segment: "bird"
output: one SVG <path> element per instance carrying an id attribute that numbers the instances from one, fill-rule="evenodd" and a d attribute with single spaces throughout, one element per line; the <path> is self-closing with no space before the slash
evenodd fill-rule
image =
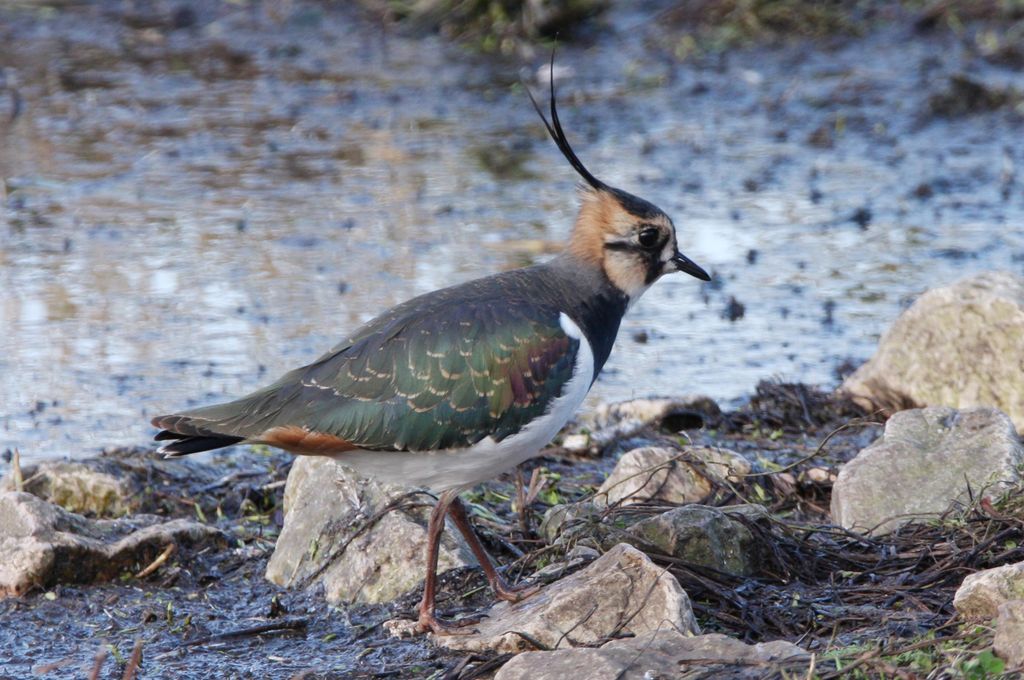
<path id="1" fill-rule="evenodd" d="M 238 444 L 263 444 L 299 455 L 328 456 L 362 476 L 388 483 L 428 489 L 438 498 L 427 525 L 425 581 L 414 628 L 417 633 L 457 634 L 464 623 L 443 621 L 435 613 L 438 544 L 448 515 L 479 562 L 497 599 L 516 603 L 537 589 L 511 586 L 502 578 L 475 533 L 459 493 L 539 454 L 581 405 L 610 354 L 624 313 L 664 274 L 680 271 L 707 282 L 709 274 L 679 250 L 674 223 L 665 212 L 646 200 L 600 181 L 584 166 L 566 138 L 557 110 L 552 56 L 549 120 L 528 87 L 524 89 L 552 140 L 579 177 L 579 211 L 564 251 L 545 262 L 492 275 L 424 294 L 384 311 L 311 363 L 291 371 L 272 384 L 236 400 L 152 418 L 163 455 L 173 458 Z"/>

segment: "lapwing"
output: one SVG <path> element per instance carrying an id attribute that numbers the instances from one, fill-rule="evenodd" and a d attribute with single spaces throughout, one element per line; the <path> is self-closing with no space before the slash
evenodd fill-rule
<path id="1" fill-rule="evenodd" d="M 580 176 L 580 208 L 565 251 L 544 263 L 489 276 L 425 294 L 383 312 L 312 363 L 290 372 L 272 384 L 237 400 L 153 418 L 162 453 L 175 457 L 237 444 L 264 444 L 302 455 L 329 456 L 360 475 L 395 484 L 428 488 L 439 497 L 428 524 L 425 586 L 418 612 L 417 632 L 453 633 L 456 627 L 435 617 L 435 580 L 439 542 L 446 515 L 453 519 L 484 571 L 497 598 L 515 602 L 533 592 L 508 586 L 498 573 L 473 530 L 458 493 L 534 457 L 548 444 L 581 404 L 609 356 L 625 311 L 661 276 L 678 270 L 708 282 L 709 274 L 679 251 L 673 220 L 653 203 L 599 181 L 582 163 L 569 144 L 558 118 L 553 73 L 550 90 L 550 122 L 530 92 L 529 98 L 559 150 Z"/>

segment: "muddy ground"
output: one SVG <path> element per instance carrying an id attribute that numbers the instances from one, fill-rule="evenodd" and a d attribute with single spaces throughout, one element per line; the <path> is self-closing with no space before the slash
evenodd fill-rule
<path id="1" fill-rule="evenodd" d="M 1016 497 L 1004 505 L 954 508 L 944 520 L 908 527 L 880 540 L 850 534 L 827 524 L 831 473 L 879 435 L 881 420 L 815 389 L 796 384 L 762 383 L 748 405 L 736 411 L 679 414 L 609 447 L 600 456 L 569 456 L 555 445 L 525 467 L 526 476 L 535 468 L 554 482 L 521 512 L 513 509 L 518 477 L 509 474 L 465 495 L 482 538 L 515 581 L 559 556 L 536 533 L 541 518 L 550 505 L 587 498 L 613 467 L 617 451 L 653 443 L 696 443 L 729 447 L 754 460 L 757 474 L 711 492 L 707 504 L 763 503 L 772 513 L 772 521 L 751 523 L 762 559 L 756 577 L 741 579 L 652 554 L 652 558 L 672 572 L 688 592 L 703 631 L 720 632 L 751 642 L 787 639 L 818 655 L 813 678 L 998 677 L 999 661 L 990 655 L 991 629 L 958 622 L 952 607 L 953 592 L 968 572 L 1024 559 L 1024 507 Z M 234 544 L 175 554 L 149 576 L 136 577 L 144 563 L 115 583 L 61 586 L 0 602 L 0 677 L 119 677 L 128 670 L 142 677 L 454 678 L 489 677 L 508 657 L 484 654 L 466 656 L 437 649 L 424 638 L 397 641 L 381 625 L 392 618 L 414 618 L 420 592 L 414 591 L 385 606 L 327 607 L 320 592 L 287 592 L 262 577 L 282 521 L 283 484 L 291 459 L 279 453 L 230 450 L 209 459 L 200 480 L 144 493 L 142 509 L 171 517 L 199 518 L 225 530 Z M 492 601 L 481 571 L 467 567 L 444 576 L 438 605 L 445 616 L 484 610 Z M 152 454 L 140 450 L 109 452 L 109 456 L 152 461 Z M 608 511 L 655 514 L 667 508 L 650 505 Z M 757 677 L 781 677 L 777 669 L 763 668 Z M 693 677 L 722 677 L 721 667 Z M 141 651 L 141 666 L 131 659 L 135 648 Z"/>
<path id="2" fill-rule="evenodd" d="M 287 592 L 262 578 L 283 518 L 283 484 L 292 460 L 286 454 L 235 449 L 212 457 L 206 462 L 224 475 L 211 483 L 209 474 L 181 487 L 154 486 L 140 502 L 141 509 L 170 517 L 200 518 L 224 529 L 238 544 L 175 556 L 153 574 L 140 580 L 127 573 L 119 584 L 65 585 L 0 602 L 0 677 L 81 678 L 93 669 L 97 653 L 103 655 L 100 677 L 114 677 L 128 666 L 134 645 L 142 644 L 141 677 L 218 677 L 447 678 L 485 677 L 504 657 L 472 656 L 439 650 L 424 640 L 394 640 L 380 625 L 395 616 L 413 618 L 420 593 L 414 592 L 389 605 L 335 609 L 325 604 L 321 592 Z M 614 444 L 600 457 L 565 457 L 557 446 L 523 468 L 526 477 L 538 466 L 546 476 L 559 478 L 523 513 L 513 512 L 516 478 L 510 474 L 468 494 L 481 533 L 500 562 L 512 566 L 510 576 L 520 577 L 553 556 L 536 533 L 542 514 L 552 504 L 583 499 L 592 493 L 614 464 L 616 451 L 654 441 L 687 441 L 731 447 L 773 467 L 794 463 L 791 488 L 777 476 L 758 477 L 734 489 L 718 489 L 711 503 L 740 503 L 737 493 L 755 495 L 779 514 L 808 522 L 822 519 L 828 505 L 828 484 L 811 483 L 799 473 L 809 467 L 833 468 L 876 436 L 878 423 L 866 421 L 835 434 L 819 453 L 818 446 L 829 432 L 860 413 L 805 386 L 765 385 L 751 407 L 723 414 L 689 414 Z M 717 601 L 719 593 L 705 592 L 709 581 L 691 573 L 688 585 L 702 626 L 756 641 L 784 636 L 777 624 L 748 625 L 743 618 L 762 615 L 752 609 L 741 614 Z M 447 573 L 439 602 L 446 615 L 487 607 L 491 600 L 481 573 L 474 568 Z M 813 649 L 829 640 L 799 633 L 793 620 L 788 636 Z M 140 462 L 153 457 L 145 450 L 117 450 L 106 455 Z M 767 577 L 763 586 L 751 580 L 743 588 L 782 587 L 778 578 Z M 508 543 L 527 556 L 525 560 L 508 551 Z M 653 508 L 632 508 L 630 512 L 656 512 Z M 673 433 L 682 424 L 692 429 Z"/>

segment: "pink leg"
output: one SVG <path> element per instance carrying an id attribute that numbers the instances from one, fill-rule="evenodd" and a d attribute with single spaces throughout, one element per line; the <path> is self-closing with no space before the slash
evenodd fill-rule
<path id="1" fill-rule="evenodd" d="M 515 588 L 508 585 L 497 571 L 471 524 L 464 506 L 459 498 L 455 497 L 450 503 L 449 514 L 467 542 L 471 550 L 484 571 L 489 583 L 497 598 L 509 602 L 517 602 L 535 593 L 540 588 L 534 587 Z"/>
<path id="2" fill-rule="evenodd" d="M 436 576 L 440 538 L 445 524 L 444 520 L 453 502 L 458 502 L 457 491 L 446 491 L 441 494 L 428 522 L 427 537 L 427 569 L 423 597 L 419 606 L 419 612 L 416 630 L 421 633 L 430 631 L 436 634 L 456 634 L 460 632 L 458 625 L 442 623 L 435 615 Z M 469 625 L 476 621 L 467 621 L 462 625 Z"/>

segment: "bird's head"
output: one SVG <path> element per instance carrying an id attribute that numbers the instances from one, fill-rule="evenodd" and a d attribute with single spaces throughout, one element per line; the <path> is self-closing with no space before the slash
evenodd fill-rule
<path id="1" fill-rule="evenodd" d="M 711 276 L 679 250 L 674 223 L 666 213 L 648 201 L 606 184 L 590 173 L 573 151 L 566 138 L 557 113 L 553 73 L 551 74 L 550 123 L 528 89 L 527 93 L 555 143 L 585 183 L 580 185 L 581 206 L 568 246 L 569 253 L 588 264 L 601 267 L 610 281 L 633 301 L 663 274 L 681 271 L 708 282 Z"/>

